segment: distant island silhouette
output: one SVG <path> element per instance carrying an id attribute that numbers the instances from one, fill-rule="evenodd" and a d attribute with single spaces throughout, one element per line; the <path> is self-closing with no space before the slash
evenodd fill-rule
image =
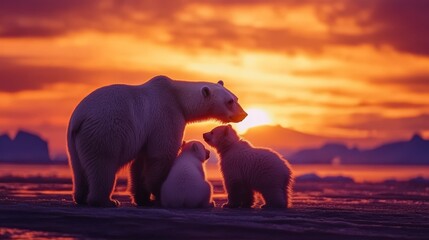
<path id="1" fill-rule="evenodd" d="M 429 165 L 429 141 L 422 138 L 419 134 L 415 134 L 409 141 L 404 141 L 388 143 L 372 149 L 366 150 L 361 150 L 357 148 L 349 148 L 345 145 L 341 144 L 328 143 L 321 147 L 316 149 L 304 149 L 288 156 L 291 163 L 296 164 L 382 164 L 400 164 L 404 165 L 408 164 L 413 165 Z"/>
<path id="2" fill-rule="evenodd" d="M 28 131 L 19 130 L 16 135 L 13 139 L 7 134 L 0 135 L 0 162 L 23 163 L 48 163 L 52 162 L 49 153 L 48 142 L 44 140 L 36 134 L 27 132 Z"/>
<path id="3" fill-rule="evenodd" d="M 399 140 L 393 140 L 390 142 L 381 142 L 380 139 L 372 138 L 334 138 L 314 135 L 278 126 L 260 126 L 249 129 L 243 137 L 249 140 L 256 146 L 274 148 L 287 158 L 293 164 L 390 164 L 429 165 L 429 140 L 424 139 L 417 132 L 409 141 Z M 350 146 L 359 146 L 357 147 L 348 147 Z"/>
<path id="4" fill-rule="evenodd" d="M 265 146 L 274 148 L 283 153 L 284 152 L 290 153 L 298 150 L 310 148 L 317 148 L 327 143 L 340 143 L 349 146 L 358 146 L 367 149 L 384 143 L 383 139 L 372 137 L 359 138 L 335 137 L 330 137 L 306 133 L 293 129 L 283 127 L 279 125 L 264 125 L 251 128 L 242 136 L 247 139 L 257 146 Z"/>
<path id="5" fill-rule="evenodd" d="M 255 146 L 272 148 L 278 151 L 288 159 L 293 164 L 377 164 L 381 165 L 385 164 L 412 165 L 429 165 L 429 140 L 423 139 L 421 135 L 417 133 L 407 141 L 396 141 L 388 143 L 383 143 L 371 148 L 355 147 L 348 147 L 362 143 L 362 146 L 375 145 L 375 139 L 366 139 L 370 144 L 366 143 L 364 139 L 331 138 L 303 133 L 295 130 L 284 128 L 280 126 L 261 126 L 250 129 L 244 136 L 244 138 L 250 140 Z M 19 130 L 13 139 L 7 134 L 0 135 L 0 162 L 15 163 L 67 163 L 66 157 L 54 160 L 50 158 L 48 142 L 35 133 L 31 133 L 23 130 Z"/>

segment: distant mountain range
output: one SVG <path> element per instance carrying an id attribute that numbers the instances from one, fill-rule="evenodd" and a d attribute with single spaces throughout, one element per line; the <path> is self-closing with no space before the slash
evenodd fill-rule
<path id="1" fill-rule="evenodd" d="M 287 152 L 291 152 L 306 148 L 314 148 L 319 147 L 327 143 L 338 143 L 350 146 L 356 146 L 360 148 L 370 148 L 383 143 L 383 139 L 366 137 L 367 138 L 349 138 L 329 137 L 314 135 L 283 127 L 279 125 L 274 126 L 266 125 L 251 128 L 242 136 L 256 146 L 264 146 L 273 148 Z"/>
<path id="2" fill-rule="evenodd" d="M 12 162 L 19 163 L 17 162 L 34 163 L 47 163 L 51 162 L 49 154 L 48 143 L 39 136 L 25 131 L 19 130 L 14 139 L 13 139 L 7 134 L 0 135 L 0 162 Z"/>
<path id="3" fill-rule="evenodd" d="M 407 141 L 398 141 L 386 144 L 381 142 L 381 139 L 371 138 L 332 138 L 303 133 L 295 130 L 284 128 L 280 126 L 260 126 L 248 130 L 243 137 L 248 140 L 254 145 L 260 147 L 269 147 L 274 149 L 284 156 L 293 164 L 402 164 L 429 164 L 429 140 L 425 140 L 421 136 L 417 134 Z M 50 163 L 51 162 L 67 162 L 65 156 L 52 161 L 49 155 L 48 143 L 36 134 L 20 130 L 13 140 L 8 134 L 0 135 L 0 162 Z M 191 132 L 190 137 L 202 141 L 200 132 Z M 215 158 L 211 160 L 215 163 Z"/>
<path id="4" fill-rule="evenodd" d="M 320 148 L 312 149 L 307 149 L 299 151 L 287 157 L 290 162 L 294 164 L 398 164 L 429 165 L 429 140 L 424 140 L 419 134 L 415 134 L 409 141 L 402 141 L 385 144 L 375 148 L 367 150 L 360 150 L 357 148 L 349 148 L 342 144 L 326 144 Z"/>

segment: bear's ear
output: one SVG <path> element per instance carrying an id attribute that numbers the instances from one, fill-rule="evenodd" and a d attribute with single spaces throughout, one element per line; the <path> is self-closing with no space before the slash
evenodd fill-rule
<path id="1" fill-rule="evenodd" d="M 182 143 L 181 147 L 185 146 L 186 142 L 187 141 L 183 140 Z"/>
<path id="2" fill-rule="evenodd" d="M 207 98 L 208 97 L 210 97 L 211 93 L 210 89 L 206 86 L 204 86 L 201 90 L 203 96 Z"/>
<path id="3" fill-rule="evenodd" d="M 232 125 L 231 124 L 227 124 L 227 127 L 231 129 L 232 129 Z"/>
<path id="4" fill-rule="evenodd" d="M 218 83 L 219 84 L 222 86 L 224 86 L 224 82 L 221 80 L 219 80 Z"/>

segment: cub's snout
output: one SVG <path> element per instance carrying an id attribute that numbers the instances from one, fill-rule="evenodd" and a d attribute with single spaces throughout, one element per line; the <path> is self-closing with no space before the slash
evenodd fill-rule
<path id="1" fill-rule="evenodd" d="M 205 152 L 206 150 L 206 156 L 205 160 L 207 160 L 210 156 L 210 151 L 206 149 Z"/>
<path id="2" fill-rule="evenodd" d="M 204 141 L 209 142 L 211 139 L 211 133 L 209 132 L 205 133 L 204 132 L 203 137 Z"/>

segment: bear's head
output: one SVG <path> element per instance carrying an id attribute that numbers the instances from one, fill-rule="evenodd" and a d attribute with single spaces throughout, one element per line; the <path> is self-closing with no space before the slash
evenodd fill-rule
<path id="1" fill-rule="evenodd" d="M 240 140 L 240 138 L 237 133 L 232 127 L 229 123 L 228 125 L 219 126 L 213 129 L 209 132 L 203 134 L 203 137 L 206 142 L 211 146 L 219 150 L 220 149 L 230 145 L 231 144 Z"/>
<path id="2" fill-rule="evenodd" d="M 206 149 L 202 143 L 198 141 L 188 141 L 190 142 L 183 141 L 181 149 L 182 149 L 182 153 L 185 152 L 189 152 L 191 153 L 198 159 L 202 162 L 205 162 L 210 156 L 210 151 Z"/>
<path id="3" fill-rule="evenodd" d="M 217 84 L 206 85 L 201 88 L 201 93 L 203 97 L 207 107 L 209 114 L 214 118 L 224 123 L 233 122 L 239 122 L 243 120 L 247 115 L 247 113 L 243 109 L 238 102 L 238 98 L 230 91 L 224 87 L 224 83 L 220 80 Z"/>

